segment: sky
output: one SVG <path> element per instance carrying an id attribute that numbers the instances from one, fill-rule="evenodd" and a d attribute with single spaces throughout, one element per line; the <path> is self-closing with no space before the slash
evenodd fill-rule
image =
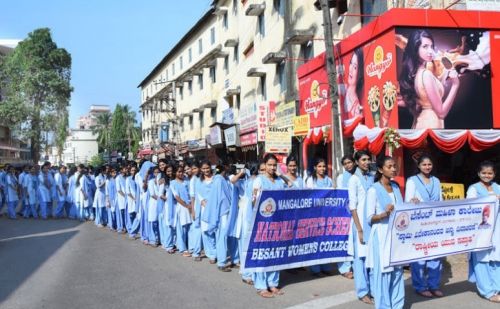
<path id="1" fill-rule="evenodd" d="M 29 33 L 38 28 L 47 27 L 51 29 L 52 39 L 61 48 L 65 48 L 72 56 L 72 78 L 71 83 L 74 88 L 70 104 L 70 127 L 74 127 L 79 116 L 87 113 L 91 104 L 110 105 L 112 110 L 117 103 L 130 105 L 137 113 L 140 103 L 140 93 L 139 84 L 183 36 L 203 15 L 210 8 L 211 0 L 68 0 L 12 0 L 2 2 L 0 16 L 0 39 L 25 39 Z"/>

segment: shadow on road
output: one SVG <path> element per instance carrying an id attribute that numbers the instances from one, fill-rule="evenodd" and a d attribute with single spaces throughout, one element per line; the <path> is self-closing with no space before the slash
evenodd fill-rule
<path id="1" fill-rule="evenodd" d="M 32 234 L 47 232 L 54 232 L 58 230 L 64 230 L 78 225 L 78 223 L 66 220 L 50 224 L 19 224 L 15 221 L 6 222 L 7 220 L 0 220 L 0 264 L 2 268 L 0 275 L 0 305 L 28 279 L 45 262 L 63 245 L 77 234 L 79 231 L 68 231 L 47 235 L 40 235 L 28 236 Z M 10 238 L 23 236 L 21 238 Z"/>
<path id="2" fill-rule="evenodd" d="M 60 219 L 57 220 L 53 219 L 46 220 L 34 219 L 25 219 L 21 218 L 16 220 L 11 220 L 3 216 L 0 220 L 0 241 L 10 238 L 41 233 L 49 232 L 66 229 L 74 228 L 82 223 L 76 220 Z"/>

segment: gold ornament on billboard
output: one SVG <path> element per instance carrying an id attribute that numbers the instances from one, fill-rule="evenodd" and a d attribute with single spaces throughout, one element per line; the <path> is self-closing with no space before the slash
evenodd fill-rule
<path id="1" fill-rule="evenodd" d="M 395 105 L 397 100 L 397 89 L 395 85 L 390 81 L 388 81 L 384 83 L 383 88 L 383 96 L 382 101 L 384 109 L 382 120 L 382 127 L 384 127 L 388 124 L 390 116 Z"/>
<path id="2" fill-rule="evenodd" d="M 372 86 L 369 91 L 368 94 L 368 98 L 367 98 L 370 108 L 375 126 L 378 127 L 380 126 L 380 91 L 378 86 Z"/>

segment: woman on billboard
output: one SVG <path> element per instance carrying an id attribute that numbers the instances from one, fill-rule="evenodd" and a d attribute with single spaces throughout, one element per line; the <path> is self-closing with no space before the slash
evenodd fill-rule
<path id="1" fill-rule="evenodd" d="M 406 47 L 403 54 L 403 66 L 399 80 L 400 86 L 400 90 L 406 106 L 412 114 L 414 118 L 412 129 L 425 129 L 429 128 L 438 129 L 444 129 L 444 120 L 451 109 L 454 103 L 460 83 L 456 69 L 451 69 L 442 75 L 442 79 L 438 79 L 426 66 L 433 61 L 435 55 L 434 48 L 434 40 L 431 34 L 425 30 L 415 30 L 409 37 Z M 444 84 L 447 81 L 451 82 L 451 87 L 446 98 L 442 99 L 445 93 Z"/>
<path id="2" fill-rule="evenodd" d="M 345 100 L 344 106 L 347 117 L 345 118 L 349 121 L 363 116 L 362 111 L 362 106 L 360 100 L 362 95 L 362 91 L 364 80 L 364 75 L 362 71 L 360 75 L 359 68 L 364 68 L 363 52 L 361 48 L 357 48 L 353 53 L 351 59 L 349 63 L 349 67 L 347 77 L 347 84 Z"/>

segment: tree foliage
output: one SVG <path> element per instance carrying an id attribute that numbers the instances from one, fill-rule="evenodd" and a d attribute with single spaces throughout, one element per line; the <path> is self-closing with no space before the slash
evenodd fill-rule
<path id="1" fill-rule="evenodd" d="M 113 113 L 110 138 L 111 150 L 115 150 L 123 154 L 127 154 L 129 151 L 135 153 L 138 148 L 139 142 L 141 138 L 140 130 L 137 126 L 136 114 L 129 105 L 125 105 L 117 104 Z"/>
<path id="2" fill-rule="evenodd" d="M 2 59 L 0 63 L 0 86 L 4 96 L 0 106 L 0 114 L 5 124 L 18 131 L 22 137 L 29 139 L 31 143 L 33 160 L 38 163 L 40 151 L 43 141 L 43 133 L 47 130 L 56 134 L 56 143 L 60 143 L 65 134 L 62 127 L 67 127 L 67 123 L 69 100 L 73 89 L 70 84 L 71 72 L 71 56 L 64 48 L 59 48 L 52 39 L 49 28 L 41 28 L 29 33 L 27 38 L 18 44 L 14 51 Z"/>
<path id="3" fill-rule="evenodd" d="M 112 114 L 108 112 L 107 113 L 99 114 L 96 120 L 96 125 L 92 126 L 91 129 L 93 134 L 97 135 L 97 140 L 99 149 L 99 153 L 105 150 L 111 150 L 111 140 L 112 118 Z"/>

